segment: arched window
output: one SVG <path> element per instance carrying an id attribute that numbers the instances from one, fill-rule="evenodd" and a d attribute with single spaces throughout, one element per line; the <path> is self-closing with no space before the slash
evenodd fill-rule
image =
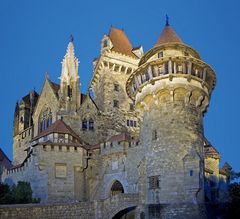
<path id="1" fill-rule="evenodd" d="M 117 180 L 113 183 L 113 184 L 111 188 L 111 194 L 112 196 L 122 193 L 124 193 L 124 189 L 121 183 Z"/>
<path id="2" fill-rule="evenodd" d="M 45 110 L 44 108 L 40 114 L 39 119 L 39 132 L 41 132 L 48 128 L 50 125 L 51 127 L 52 121 L 52 113 L 50 108 L 45 108 Z"/>
<path id="3" fill-rule="evenodd" d="M 94 121 L 95 120 L 91 119 L 89 121 L 89 130 L 94 130 Z"/>
<path id="4" fill-rule="evenodd" d="M 84 118 L 82 121 L 82 130 L 86 130 L 87 128 L 87 120 Z"/>

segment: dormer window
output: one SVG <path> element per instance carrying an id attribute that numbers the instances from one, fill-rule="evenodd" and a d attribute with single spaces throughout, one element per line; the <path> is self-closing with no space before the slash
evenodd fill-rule
<path id="1" fill-rule="evenodd" d="M 103 48 L 107 47 L 108 45 L 108 40 L 107 39 L 103 41 Z"/>
<path id="2" fill-rule="evenodd" d="M 158 58 L 162 58 L 163 56 L 163 52 L 162 51 L 158 53 Z"/>

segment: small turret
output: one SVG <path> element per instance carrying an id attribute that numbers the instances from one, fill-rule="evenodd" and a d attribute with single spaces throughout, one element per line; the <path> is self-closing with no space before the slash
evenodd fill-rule
<path id="1" fill-rule="evenodd" d="M 80 92 L 79 81 L 78 68 L 79 62 L 77 58 L 75 57 L 73 41 L 73 37 L 71 34 L 66 54 L 62 62 L 62 69 L 60 79 L 61 80 L 60 87 L 59 95 L 60 97 L 60 106 L 62 110 L 72 111 L 76 111 L 80 106 L 81 99 Z"/>

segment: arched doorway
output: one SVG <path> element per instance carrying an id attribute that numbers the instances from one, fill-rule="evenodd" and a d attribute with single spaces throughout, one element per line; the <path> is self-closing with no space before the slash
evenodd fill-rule
<path id="1" fill-rule="evenodd" d="M 135 217 L 135 211 L 136 207 L 134 206 L 135 207 L 130 207 L 122 210 L 112 217 L 112 219 L 134 219 Z"/>
<path id="2" fill-rule="evenodd" d="M 111 191 L 111 196 L 114 196 L 118 194 L 124 193 L 124 189 L 121 183 L 117 180 L 112 184 Z"/>

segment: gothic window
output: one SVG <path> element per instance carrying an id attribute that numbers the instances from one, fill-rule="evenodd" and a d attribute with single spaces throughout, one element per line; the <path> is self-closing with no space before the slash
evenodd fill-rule
<path id="1" fill-rule="evenodd" d="M 111 188 L 111 195 L 114 196 L 118 194 L 124 193 L 124 189 L 121 183 L 117 180 L 113 183 L 113 184 Z"/>
<path id="2" fill-rule="evenodd" d="M 149 177 L 149 189 L 155 189 L 159 188 L 159 176 L 153 176 Z"/>
<path id="3" fill-rule="evenodd" d="M 119 101 L 117 100 L 113 100 L 113 107 L 118 108 L 119 108 Z"/>
<path id="4" fill-rule="evenodd" d="M 87 128 L 87 121 L 88 120 L 84 119 L 82 121 L 82 130 L 86 130 Z"/>
<path id="5" fill-rule="evenodd" d="M 89 130 L 94 130 L 94 121 L 95 120 L 91 119 L 89 121 Z"/>
<path id="6" fill-rule="evenodd" d="M 43 110 L 42 111 L 39 117 L 39 132 L 41 132 L 48 128 L 50 125 L 51 127 L 52 121 L 52 113 L 50 108 L 47 108 Z"/>
<path id="7" fill-rule="evenodd" d="M 119 91 L 119 84 L 114 84 L 114 91 Z"/>

